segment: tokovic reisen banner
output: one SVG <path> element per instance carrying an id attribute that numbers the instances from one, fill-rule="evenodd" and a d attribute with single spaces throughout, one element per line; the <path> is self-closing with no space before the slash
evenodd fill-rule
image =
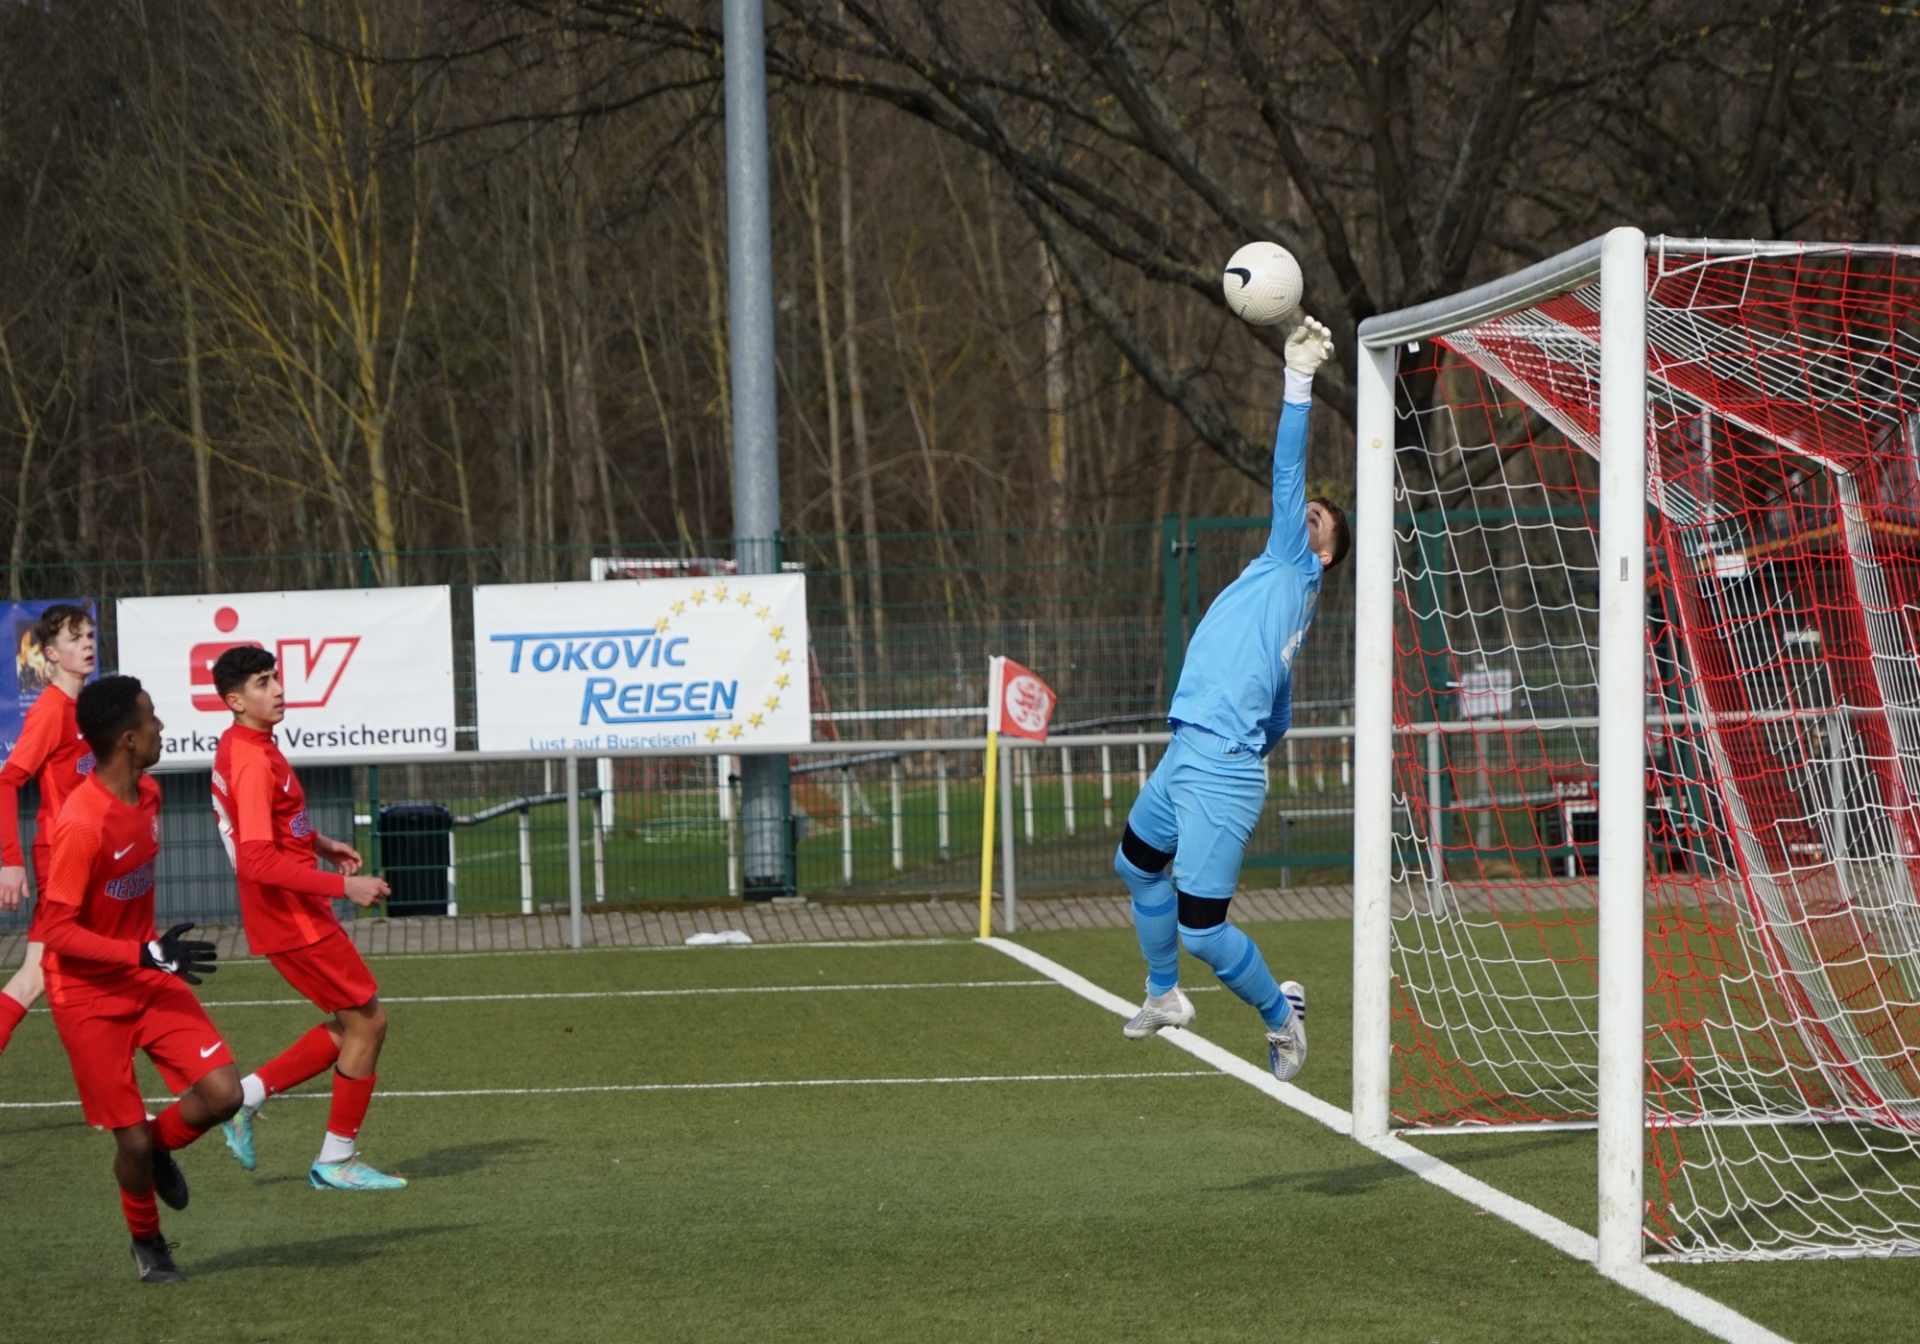
<path id="1" fill-rule="evenodd" d="M 274 653 L 285 692 L 286 717 L 275 734 L 283 751 L 293 761 L 374 761 L 454 751 L 455 723 L 449 588 L 442 586 L 365 590 L 333 590 L 122 599 L 115 606 L 120 671 L 140 678 L 165 726 L 163 763 L 211 764 L 219 736 L 233 722 L 214 685 L 211 667 L 223 651 L 238 645 L 257 645 Z"/>
<path id="2" fill-rule="evenodd" d="M 486 586 L 474 590 L 475 662 L 480 750 L 585 753 L 683 750 L 698 746 L 725 746 L 744 752 L 803 744 L 812 740 L 804 576 L 770 575 Z"/>

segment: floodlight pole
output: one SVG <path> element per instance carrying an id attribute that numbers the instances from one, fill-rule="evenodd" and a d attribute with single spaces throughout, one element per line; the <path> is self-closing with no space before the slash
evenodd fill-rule
<path id="1" fill-rule="evenodd" d="M 1386 1138 L 1390 1124 L 1389 1101 L 1391 1054 L 1391 951 L 1394 536 L 1394 385 L 1398 345 L 1377 349 L 1361 345 L 1358 358 L 1356 437 L 1355 644 L 1353 793 L 1354 913 L 1353 920 L 1352 1133 L 1358 1141 Z"/>
<path id="2" fill-rule="evenodd" d="M 722 0 L 729 261 L 729 319 L 736 562 L 739 576 L 779 573 L 780 497 L 766 90 L 763 0 Z M 785 753 L 741 756 L 741 820 L 745 898 L 764 899 L 789 893 L 792 878 L 788 863 L 790 801 L 788 763 Z"/>
<path id="3" fill-rule="evenodd" d="M 1646 395 L 1646 238 L 1638 229 L 1618 228 L 1604 236 L 1601 253 L 1600 370 L 1599 704 L 1598 1047 L 1598 1267 L 1606 1274 L 1641 1265 L 1644 1209 L 1644 1124 L 1645 790 L 1646 768 L 1645 641 L 1647 400 Z"/>

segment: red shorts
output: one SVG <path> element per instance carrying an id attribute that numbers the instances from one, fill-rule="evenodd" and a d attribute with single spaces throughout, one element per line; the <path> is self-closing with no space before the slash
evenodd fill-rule
<path id="1" fill-rule="evenodd" d="M 67 1051 L 87 1123 L 97 1128 L 120 1129 L 141 1123 L 148 1113 L 135 1073 L 134 1050 L 144 1050 L 174 1094 L 182 1093 L 213 1070 L 234 1063 L 233 1056 L 192 991 L 181 981 L 172 979 L 156 987 L 140 1009 L 96 1013 L 84 1005 L 52 1007 L 56 1029 Z"/>
<path id="2" fill-rule="evenodd" d="M 331 1012 L 362 1006 L 377 996 L 378 987 L 357 949 L 343 930 L 336 929 L 313 944 L 291 951 L 268 954 L 269 961 L 288 983 L 322 1011 Z"/>

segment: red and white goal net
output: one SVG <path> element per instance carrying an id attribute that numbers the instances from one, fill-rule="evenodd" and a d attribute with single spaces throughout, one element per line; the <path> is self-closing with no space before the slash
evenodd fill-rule
<path id="1" fill-rule="evenodd" d="M 1647 1235 L 1662 1254 L 1689 1259 L 1920 1253 L 1920 496 L 1920 249 L 1652 241 L 1647 245 L 1646 971 Z M 1597 625 L 1600 286 L 1594 279 L 1400 351 L 1397 389 L 1393 1108 L 1398 1124 L 1438 1128 L 1582 1125 L 1596 1115 Z"/>

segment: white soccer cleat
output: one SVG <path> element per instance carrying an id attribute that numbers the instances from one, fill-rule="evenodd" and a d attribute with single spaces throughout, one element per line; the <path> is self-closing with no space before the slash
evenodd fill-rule
<path id="1" fill-rule="evenodd" d="M 1191 1023 L 1196 1015 L 1195 1009 L 1185 994 L 1176 986 L 1163 994 L 1147 996 L 1140 1010 L 1123 1026 L 1123 1035 L 1129 1039 L 1146 1039 L 1169 1027 L 1183 1027 Z"/>
<path id="2" fill-rule="evenodd" d="M 1275 1077 L 1281 1082 L 1289 1082 L 1299 1073 L 1307 1057 L 1306 1006 L 1304 987 L 1297 982 L 1289 981 L 1281 983 L 1280 990 L 1292 1006 L 1292 1012 L 1285 1026 L 1267 1034 L 1270 1066 Z"/>

